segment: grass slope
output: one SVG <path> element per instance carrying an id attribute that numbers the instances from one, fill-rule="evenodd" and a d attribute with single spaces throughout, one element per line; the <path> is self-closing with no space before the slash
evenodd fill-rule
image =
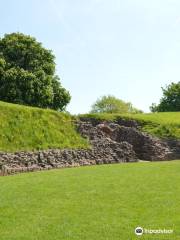
<path id="1" fill-rule="evenodd" d="M 117 114 L 88 114 L 80 115 L 80 117 L 87 117 L 105 120 L 115 120 L 119 118 L 128 119 L 133 119 L 138 121 L 142 127 L 142 130 L 149 133 L 157 136 L 163 138 L 171 138 L 180 139 L 180 112 L 166 112 L 162 113 L 158 113 L 138 114 L 121 114 L 123 115 Z"/>
<path id="2" fill-rule="evenodd" d="M 86 148 L 88 145 L 87 141 L 80 136 L 76 131 L 74 126 L 71 121 L 71 117 L 69 115 L 50 110 L 45 110 L 37 108 L 27 107 L 8 103 L 0 102 L 0 151 L 7 151 L 30 150 L 40 149 L 55 148 Z"/>
<path id="3" fill-rule="evenodd" d="M 7 240 L 91 240 L 116 240 L 139 239 L 134 233 L 135 227 L 140 226 L 145 228 L 158 229 L 173 229 L 174 233 L 170 235 L 153 235 L 147 234 L 139 238 L 142 239 L 180 239 L 180 210 L 179 206 L 180 200 L 180 186 L 176 183 L 180 182 L 180 161 L 166 162 L 119 164 L 74 168 L 16 175 L 14 176 L 0 177 L 0 240 Z"/>
<path id="4" fill-rule="evenodd" d="M 72 119 L 75 119 L 69 115 L 50 110 L 44 110 L 39 108 L 27 107 L 19 105 L 6 103 L 0 101 L 0 151 L 9 151 L 32 150 L 54 148 L 88 148 L 89 146 L 88 142 L 79 135 L 76 131 Z M 172 113 L 141 114 L 127 114 L 123 115 L 113 114 L 93 114 L 79 115 L 83 116 L 107 120 L 114 120 L 119 118 L 130 119 L 134 119 L 138 121 L 142 127 L 142 130 L 161 137 L 168 138 L 176 138 L 180 139 L 180 112 Z"/>

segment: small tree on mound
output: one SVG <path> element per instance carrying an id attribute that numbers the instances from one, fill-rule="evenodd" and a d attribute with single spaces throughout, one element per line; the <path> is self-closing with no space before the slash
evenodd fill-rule
<path id="1" fill-rule="evenodd" d="M 55 58 L 51 51 L 43 48 L 41 43 L 37 42 L 35 38 L 25 35 L 21 33 L 13 33 L 11 34 L 6 34 L 4 38 L 0 39 L 0 100 L 15 103 L 46 108 L 50 108 L 58 110 L 64 110 L 66 106 L 70 100 L 70 95 L 68 91 L 62 87 L 58 76 L 55 75 Z"/>
<path id="2" fill-rule="evenodd" d="M 180 82 L 176 83 L 172 83 L 165 88 L 162 88 L 163 93 L 163 97 L 161 99 L 159 104 L 157 105 L 153 103 L 150 108 L 152 112 L 173 112 L 180 111 Z"/>
<path id="3" fill-rule="evenodd" d="M 94 103 L 91 108 L 91 113 L 138 113 L 143 112 L 133 107 L 131 103 L 127 102 L 125 102 L 122 100 L 115 97 L 111 95 L 107 95 L 109 96 L 103 96 Z"/>

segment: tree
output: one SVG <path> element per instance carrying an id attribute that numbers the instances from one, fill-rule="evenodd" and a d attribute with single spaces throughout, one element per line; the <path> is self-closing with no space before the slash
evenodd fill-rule
<path id="1" fill-rule="evenodd" d="M 41 43 L 37 42 L 35 38 L 25 35 L 21 33 L 14 33 L 10 34 L 6 34 L 4 38 L 0 39 L 0 100 L 15 103 L 46 108 L 50 108 L 58 110 L 64 110 L 66 106 L 70 100 L 70 95 L 68 91 L 62 87 L 60 82 L 58 76 L 55 75 L 55 58 L 51 51 L 43 48 Z"/>
<path id="2" fill-rule="evenodd" d="M 109 96 L 103 96 L 99 99 L 93 104 L 91 109 L 91 113 L 138 113 L 143 112 L 133 107 L 131 103 L 127 102 L 127 103 L 122 100 L 115 97 L 111 95 L 107 95 Z"/>
<path id="3" fill-rule="evenodd" d="M 162 88 L 163 93 L 163 97 L 161 99 L 159 104 L 157 105 L 153 103 L 150 108 L 152 112 L 173 112 L 180 111 L 180 82 L 176 83 L 172 83 L 167 86 L 164 88 Z"/>

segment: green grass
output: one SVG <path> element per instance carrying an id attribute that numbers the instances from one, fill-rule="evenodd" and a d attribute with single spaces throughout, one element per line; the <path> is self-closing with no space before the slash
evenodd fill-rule
<path id="1" fill-rule="evenodd" d="M 72 117 L 66 114 L 65 114 L 50 110 L 44 110 L 39 108 L 27 107 L 19 105 L 0 102 L 0 151 L 8 151 L 31 150 L 39 149 L 58 148 L 87 148 L 88 144 L 86 140 L 81 137 L 76 131 L 74 126 L 71 121 Z"/>
<path id="2" fill-rule="evenodd" d="M 180 112 L 165 112 L 163 113 L 158 113 L 138 114 L 121 114 L 123 115 L 117 114 L 88 114 L 80 115 L 80 117 L 88 117 L 97 119 L 108 120 L 115 120 L 119 118 L 128 119 L 133 119 L 138 121 L 142 127 L 142 130 L 156 136 L 163 138 L 171 138 L 180 139 Z"/>
<path id="3" fill-rule="evenodd" d="M 67 114 L 49 110 L 44 110 L 39 108 L 27 107 L 19 105 L 6 103 L 0 101 L 0 151 L 7 151 L 11 152 L 23 150 L 33 150 L 53 148 L 89 148 L 90 146 L 88 142 L 78 134 L 73 123 L 74 117 Z M 86 116 L 99 119 L 114 120 L 118 118 L 130 119 L 134 119 L 138 121 L 142 127 L 142 130 L 163 138 L 176 138 L 180 139 L 180 111 L 175 113 L 140 114 L 127 114 L 123 115 L 111 114 L 93 114 L 79 115 L 82 116 Z"/>
<path id="4" fill-rule="evenodd" d="M 3 240 L 121 240 L 144 239 L 180 239 L 180 187 L 178 183 L 180 182 L 180 161 L 173 161 L 171 162 L 137 163 L 127 164 L 120 164 L 85 167 L 30 173 L 4 177 L 0 177 L 0 239 Z M 134 233 L 134 229 L 138 226 L 154 229 L 173 229 L 174 233 L 170 235 L 145 235 L 139 238 Z"/>

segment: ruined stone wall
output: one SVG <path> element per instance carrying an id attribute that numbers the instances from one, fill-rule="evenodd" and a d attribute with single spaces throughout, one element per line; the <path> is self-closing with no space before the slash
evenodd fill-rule
<path id="1" fill-rule="evenodd" d="M 135 127 L 130 127 L 119 125 L 121 123 L 105 122 L 95 125 L 89 122 L 83 122 L 78 124 L 78 131 L 84 136 L 88 137 L 90 139 L 94 139 L 108 137 L 112 139 L 114 141 L 118 143 L 122 142 L 126 142 L 130 144 L 133 148 L 136 154 L 137 158 L 144 160 L 148 160 L 152 161 L 159 160 L 167 160 L 172 159 L 173 155 L 170 147 L 167 143 L 159 139 L 148 134 L 142 132 L 136 128 L 134 122 L 129 122 L 129 124 L 131 124 Z"/>
<path id="2" fill-rule="evenodd" d="M 83 150 L 83 149 L 76 150 L 66 149 L 62 150 L 58 149 L 53 149 L 41 151 L 29 152 L 24 152 L 8 153 L 0 152 L 0 174 L 3 175 L 31 171 L 42 170 L 56 168 L 72 167 L 79 166 L 100 164 L 115 163 L 128 162 L 132 162 L 137 161 L 136 155 L 131 145 L 126 142 L 119 143 L 107 138 L 100 140 L 96 139 L 91 141 L 92 149 Z"/>
<path id="3" fill-rule="evenodd" d="M 154 161 L 161 160 L 165 160 L 180 159 L 180 141 L 174 140 L 163 141 L 146 133 L 141 132 L 138 125 L 133 121 L 125 122 L 124 120 L 116 122 L 116 123 L 108 121 L 108 122 L 97 120 L 80 119 L 82 120 L 76 123 L 77 129 L 82 136 L 89 139 L 92 147 L 91 149 L 81 149 L 77 150 L 67 149 L 59 150 L 61 149 L 53 149 L 30 152 L 22 152 L 10 153 L 0 152 L 0 174 L 3 175 L 21 172 L 40 170 L 56 168 L 72 167 L 77 166 L 112 163 L 129 162 L 136 162 L 138 159 Z"/>

